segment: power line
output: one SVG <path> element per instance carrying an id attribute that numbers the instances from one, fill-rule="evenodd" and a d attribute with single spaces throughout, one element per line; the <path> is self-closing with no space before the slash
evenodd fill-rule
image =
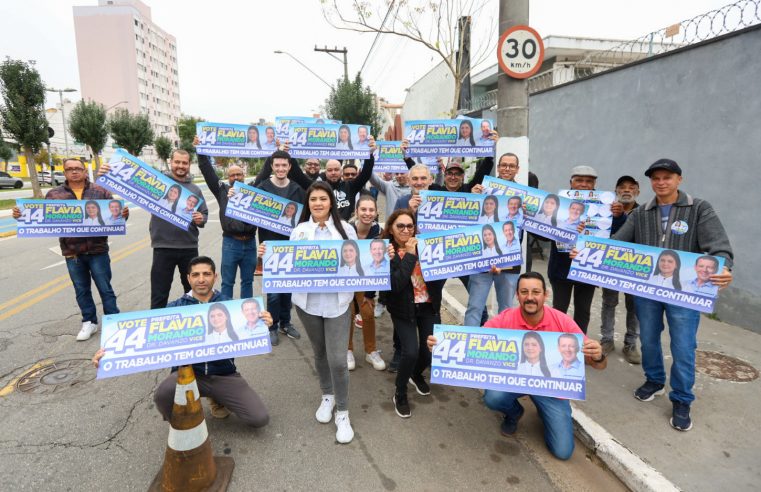
<path id="1" fill-rule="evenodd" d="M 396 0 L 392 0 L 390 4 L 386 14 L 379 28 L 379 32 L 376 33 L 376 36 L 372 44 L 360 69 L 360 73 L 362 73 L 365 66 L 381 34 L 380 30 L 382 30 L 388 17 L 389 17 L 390 13 L 394 6 Z"/>

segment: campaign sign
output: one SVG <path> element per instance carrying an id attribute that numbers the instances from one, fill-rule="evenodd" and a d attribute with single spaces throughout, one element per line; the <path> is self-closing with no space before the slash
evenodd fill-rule
<path id="1" fill-rule="evenodd" d="M 408 173 L 408 167 L 404 160 L 404 155 L 401 148 L 401 141 L 376 141 L 375 162 L 373 169 L 374 172 L 404 173 Z"/>
<path id="2" fill-rule="evenodd" d="M 522 264 L 522 254 L 518 231 L 515 221 L 506 221 L 492 224 L 475 225 L 448 231 L 423 234 L 418 235 L 419 259 L 424 280 L 438 280 L 489 271 L 492 266 L 504 268 Z"/>
<path id="3" fill-rule="evenodd" d="M 433 331 L 437 341 L 432 354 L 431 383 L 515 393 L 581 400 L 585 400 L 585 374 L 584 357 L 581 351 L 583 344 L 583 334 L 443 325 L 436 324 Z"/>
<path id="4" fill-rule="evenodd" d="M 289 136 L 290 124 L 301 124 L 308 123 L 321 124 L 325 123 L 336 124 L 341 124 L 342 120 L 337 120 L 314 117 L 284 116 L 275 118 L 275 125 L 277 138 L 284 142 Z"/>
<path id="5" fill-rule="evenodd" d="M 126 223 L 121 214 L 125 203 L 121 200 L 46 200 L 17 199 L 16 204 L 22 215 L 17 221 L 17 237 L 84 237 L 118 235 L 126 235 Z"/>
<path id="6" fill-rule="evenodd" d="M 289 152 L 292 157 L 300 158 L 365 159 L 369 157 L 369 138 L 371 129 L 368 125 L 326 124 L 290 124 L 288 140 L 290 147 Z"/>
<path id="7" fill-rule="evenodd" d="M 486 224 L 509 220 L 520 220 L 521 203 L 514 199 L 512 205 L 508 203 L 510 197 L 502 196 L 491 196 L 471 193 L 428 191 L 421 191 L 420 195 L 422 200 L 417 212 L 417 222 L 420 233 L 452 230 L 476 224 Z M 508 204 L 514 209 L 511 215 Z"/>
<path id="8" fill-rule="evenodd" d="M 386 252 L 388 240 L 376 239 L 372 240 L 330 240 L 308 241 L 267 241 L 265 254 L 263 260 L 263 273 L 262 288 L 265 293 L 319 292 L 348 292 L 382 290 L 390 290 L 390 267 Z"/>
<path id="9" fill-rule="evenodd" d="M 609 238 L 611 233 L 612 217 L 610 206 L 616 199 L 616 192 L 595 190 L 576 190 L 564 189 L 559 191 L 559 196 L 574 200 L 581 201 L 585 203 L 587 207 L 584 235 L 605 238 Z M 575 243 L 556 242 L 557 251 L 565 252 L 570 251 L 575 245 Z"/>
<path id="10" fill-rule="evenodd" d="M 192 220 L 192 215 L 203 202 L 203 197 L 193 193 L 169 177 L 163 174 L 122 149 L 117 149 L 109 162 L 110 172 L 97 178 L 96 183 L 101 186 L 123 197 L 129 198 L 131 202 L 160 218 L 169 222 L 182 229 L 187 230 Z"/>
<path id="11" fill-rule="evenodd" d="M 724 267 L 724 258 L 688 252 L 672 250 L 596 237 L 580 236 L 576 245 L 578 253 L 572 262 L 568 276 L 568 280 L 573 280 L 707 313 L 713 313 L 719 288 L 710 281 L 710 275 L 721 272 Z"/>
<path id="12" fill-rule="evenodd" d="M 233 189 L 235 194 L 229 198 L 225 214 L 228 217 L 240 220 L 289 237 L 293 228 L 297 223 L 302 211 L 303 205 L 239 182 L 235 182 Z"/>
<path id="13" fill-rule="evenodd" d="M 404 127 L 405 139 L 409 141 L 409 148 L 407 152 L 409 157 L 433 156 L 438 157 L 452 156 L 485 157 L 494 156 L 494 140 L 489 138 L 493 128 L 492 120 L 464 118 L 465 119 L 435 120 L 414 120 L 406 121 Z"/>
<path id="14" fill-rule="evenodd" d="M 277 148 L 275 132 L 275 127 L 270 126 L 244 125 L 202 122 L 198 122 L 196 126 L 196 133 L 199 139 L 199 144 L 196 148 L 196 152 L 201 155 L 247 158 L 254 158 L 269 157 Z"/>
<path id="15" fill-rule="evenodd" d="M 587 206 L 581 201 L 574 200 L 541 190 L 490 176 L 486 176 L 482 183 L 488 194 L 502 196 L 520 196 L 525 204 L 523 228 L 527 231 L 557 242 L 574 243 L 578 236 L 578 225 L 586 221 L 586 214 Z"/>
<path id="16" fill-rule="evenodd" d="M 265 308 L 261 297 L 247 299 L 173 307 L 108 315 L 104 315 L 101 337 L 101 345 L 106 351 L 99 364 L 97 378 L 105 378 L 164 368 L 230 358 L 269 353 L 271 349 L 268 328 L 258 315 Z"/>

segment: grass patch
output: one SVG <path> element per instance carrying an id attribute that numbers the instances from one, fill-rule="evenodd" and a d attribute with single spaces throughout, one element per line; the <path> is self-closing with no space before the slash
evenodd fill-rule
<path id="1" fill-rule="evenodd" d="M 13 208 L 16 204 L 16 199 L 0 199 L 0 210 L 4 210 Z"/>

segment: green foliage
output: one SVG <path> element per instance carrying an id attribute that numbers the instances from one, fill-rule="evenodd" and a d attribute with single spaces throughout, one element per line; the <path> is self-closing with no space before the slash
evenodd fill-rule
<path id="1" fill-rule="evenodd" d="M 158 136 L 154 141 L 154 146 L 158 157 L 166 163 L 171 157 L 173 149 L 172 143 L 170 139 L 164 136 Z"/>
<path id="2" fill-rule="evenodd" d="M 47 149 L 43 148 L 34 155 L 34 162 L 39 166 L 51 164 L 50 155 Z M 54 167 L 60 167 L 62 164 L 62 159 L 59 157 L 54 155 L 52 158 L 52 164 Z"/>
<path id="3" fill-rule="evenodd" d="M 123 148 L 132 155 L 139 156 L 145 146 L 152 145 L 154 138 L 154 134 L 147 115 L 141 114 L 132 114 L 126 109 L 121 108 L 114 111 L 108 120 L 108 130 L 116 145 Z"/>
<path id="4" fill-rule="evenodd" d="M 45 86 L 38 72 L 31 64 L 18 60 L 7 59 L 0 66 L 0 92 L 2 99 L 0 106 L 0 123 L 5 132 L 11 136 L 21 146 L 33 153 L 39 151 L 42 144 L 48 142 L 47 129 L 48 125 L 45 115 Z"/>
<path id="5" fill-rule="evenodd" d="M 8 161 L 14 156 L 14 150 L 7 143 L 0 139 L 0 159 L 7 165 Z"/>
<path id="6" fill-rule="evenodd" d="M 370 90 L 369 86 L 363 88 L 361 75 L 358 73 L 353 81 L 338 80 L 336 86 L 332 89 L 325 106 L 327 117 L 331 119 L 341 120 L 343 123 L 354 124 L 371 125 L 373 136 L 378 136 L 382 132 L 380 114 L 378 110 L 375 94 Z"/>
<path id="7" fill-rule="evenodd" d="M 68 130 L 75 140 L 89 146 L 94 154 L 99 154 L 105 146 L 108 138 L 107 119 L 106 111 L 103 105 L 94 101 L 88 101 L 80 100 L 75 106 L 69 115 Z"/>
<path id="8" fill-rule="evenodd" d="M 180 140 L 178 147 L 188 152 L 192 159 L 195 155 L 195 148 L 192 143 L 196 134 L 196 123 L 204 121 L 203 118 L 185 115 L 184 115 L 179 118 L 177 126 L 178 135 Z"/>

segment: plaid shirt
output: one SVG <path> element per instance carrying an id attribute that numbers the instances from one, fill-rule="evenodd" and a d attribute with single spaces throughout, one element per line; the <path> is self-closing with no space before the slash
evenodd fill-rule
<path id="1" fill-rule="evenodd" d="M 106 236 L 98 237 L 73 237 L 59 238 L 62 255 L 66 257 L 73 257 L 78 255 L 91 254 L 100 254 L 109 252 L 108 240 Z M 81 200 L 91 200 L 111 199 L 113 194 L 99 186 L 91 183 L 86 178 L 85 183 L 85 187 L 82 194 Z M 44 199 L 50 200 L 77 200 L 77 197 L 66 181 L 63 185 L 59 186 L 48 191 Z"/>

